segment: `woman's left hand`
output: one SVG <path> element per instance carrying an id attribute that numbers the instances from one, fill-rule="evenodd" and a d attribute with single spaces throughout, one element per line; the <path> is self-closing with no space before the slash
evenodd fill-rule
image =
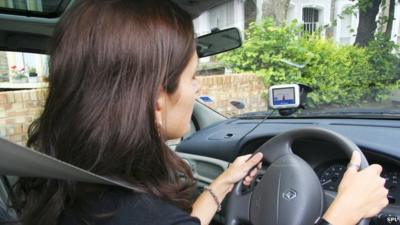
<path id="1" fill-rule="evenodd" d="M 209 185 L 209 191 L 203 192 L 195 202 L 193 208 L 191 215 L 200 219 L 201 224 L 209 224 L 218 208 L 221 206 L 221 203 L 226 196 L 233 188 L 234 184 L 243 179 L 243 184 L 249 186 L 256 175 L 257 170 L 261 168 L 261 161 L 263 157 L 262 153 L 258 153 L 254 155 L 247 155 L 238 157 L 228 168 Z"/>
<path id="2" fill-rule="evenodd" d="M 257 174 L 258 169 L 260 169 L 262 165 L 261 161 L 263 158 L 263 154 L 260 152 L 252 156 L 251 154 L 238 157 L 217 179 L 224 184 L 229 186 L 232 188 L 234 184 L 243 179 L 243 185 L 249 186 L 254 179 Z"/>

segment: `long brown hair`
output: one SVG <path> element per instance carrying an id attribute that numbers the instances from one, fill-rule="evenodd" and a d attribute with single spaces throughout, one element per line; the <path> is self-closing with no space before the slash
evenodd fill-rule
<path id="1" fill-rule="evenodd" d="M 64 16 L 55 29 L 50 55 L 50 72 L 48 97 L 42 114 L 30 127 L 28 145 L 37 150 L 82 168 L 101 175 L 114 177 L 130 184 L 140 192 L 150 193 L 185 210 L 191 210 L 190 194 L 194 183 L 190 169 L 179 157 L 166 146 L 158 131 L 155 116 L 156 101 L 160 87 L 169 93 L 174 93 L 178 86 L 180 76 L 195 50 L 193 26 L 191 16 L 168 0 L 80 0 Z M 79 193 L 77 183 L 68 181 L 33 178 L 21 178 L 16 189 L 23 198 L 19 209 L 23 224 L 48 225 L 57 224 L 57 219 L 65 208 L 74 204 Z"/>

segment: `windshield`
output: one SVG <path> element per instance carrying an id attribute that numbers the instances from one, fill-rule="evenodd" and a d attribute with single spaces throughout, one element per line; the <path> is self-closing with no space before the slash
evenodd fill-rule
<path id="1" fill-rule="evenodd" d="M 238 49 L 199 60 L 198 78 L 203 86 L 198 100 L 228 117 L 240 115 L 242 117 L 263 117 L 268 110 L 268 89 L 271 85 L 286 84 L 305 84 L 314 90 L 308 94 L 305 109 L 301 109 L 288 117 L 395 118 L 400 118 L 400 65 L 399 56 L 400 10 L 394 10 L 399 6 L 393 1 L 352 1 L 340 0 L 332 1 L 290 0 L 281 1 L 271 0 L 233 0 L 214 8 L 204 13 L 194 20 L 196 35 L 209 33 L 216 28 L 222 29 L 232 27 L 239 28 L 244 44 Z"/>

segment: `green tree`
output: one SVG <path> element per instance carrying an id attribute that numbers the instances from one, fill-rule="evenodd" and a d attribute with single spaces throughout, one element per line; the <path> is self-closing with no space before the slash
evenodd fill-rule
<path id="1" fill-rule="evenodd" d="M 246 41 L 241 48 L 218 57 L 227 66 L 238 72 L 252 72 L 262 76 L 266 85 L 270 85 L 286 83 L 301 83 L 313 87 L 315 91 L 309 94 L 309 104 L 313 107 L 328 105 L 351 105 L 366 101 L 379 101 L 386 98 L 388 93 L 394 88 L 396 79 L 399 79 L 398 58 L 390 52 L 398 48 L 393 42 L 389 41 L 382 35 L 375 40 L 371 41 L 368 47 L 350 46 L 339 46 L 329 39 L 325 39 L 315 34 L 309 35 L 302 33 L 302 29 L 294 22 L 280 26 L 275 26 L 273 19 L 267 19 L 258 24 L 252 23 L 246 33 Z M 287 60 L 306 65 L 303 69 L 290 66 L 285 63 Z"/>

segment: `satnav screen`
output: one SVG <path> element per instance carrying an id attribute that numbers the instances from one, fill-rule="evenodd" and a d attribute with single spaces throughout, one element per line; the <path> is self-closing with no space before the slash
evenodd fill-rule
<path id="1" fill-rule="evenodd" d="M 288 88 L 282 88 L 274 89 L 273 92 L 273 105 L 280 105 L 295 104 L 295 101 L 294 88 L 292 87 Z"/>

